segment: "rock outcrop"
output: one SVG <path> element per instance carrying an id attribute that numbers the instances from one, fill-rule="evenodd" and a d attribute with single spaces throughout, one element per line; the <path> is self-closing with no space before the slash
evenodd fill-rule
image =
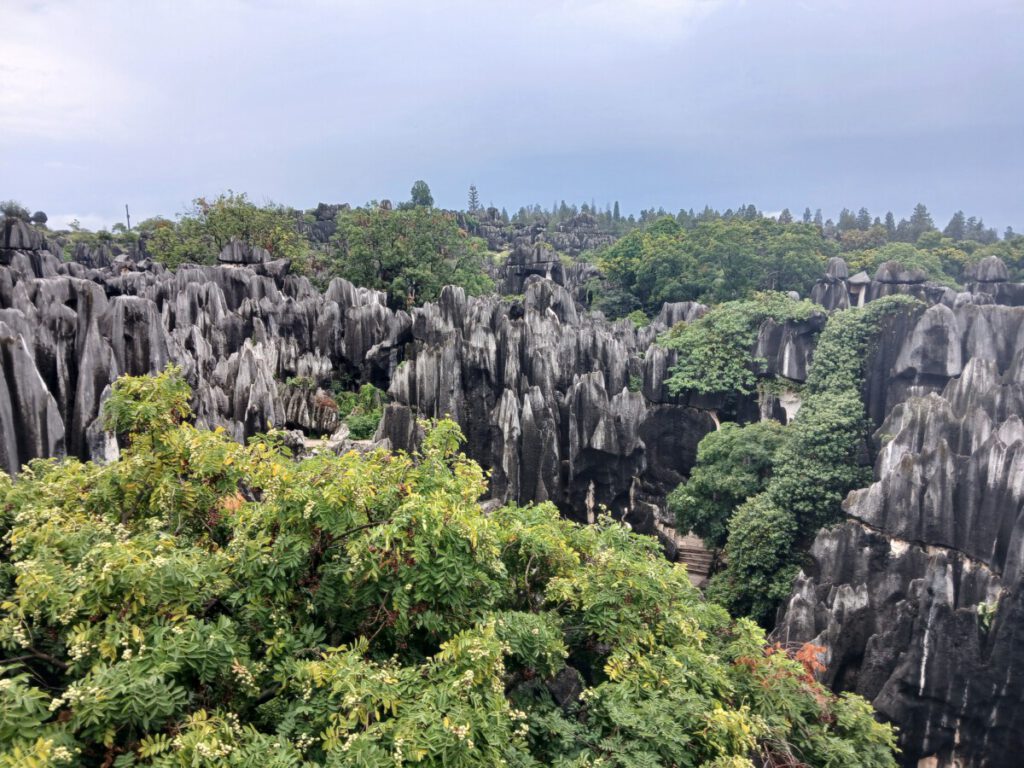
<path id="1" fill-rule="evenodd" d="M 845 503 L 846 521 L 818 535 L 776 633 L 783 642 L 814 642 L 827 648 L 826 682 L 836 688 L 861 693 L 901 729 L 902 762 L 907 766 L 1008 768 L 1019 764 L 1024 745 L 1024 648 L 1017 639 L 1024 622 L 1024 309 L 992 303 L 992 295 L 981 289 L 934 305 L 913 318 L 896 320 L 881 337 L 866 388 L 869 409 L 878 426 L 874 484 L 850 494 Z M 977 283 L 999 283 L 999 264 L 979 265 Z"/>
<path id="2" fill-rule="evenodd" d="M 469 297 L 459 288 L 447 287 L 438 302 L 407 312 L 388 309 L 385 295 L 337 279 L 321 294 L 305 279 L 276 268 L 265 252 L 234 241 L 223 250 L 218 266 L 183 265 L 175 273 L 139 257 L 75 248 L 70 263 L 58 260 L 33 228 L 12 227 L 4 242 L 19 246 L 0 250 L 0 311 L 2 467 L 10 473 L 34 457 L 67 455 L 104 459 L 115 453 L 112 437 L 103 433 L 99 409 L 117 375 L 157 372 L 170 362 L 180 365 L 194 392 L 194 410 L 199 424 L 222 427 L 239 440 L 273 425 L 318 437 L 333 434 L 341 427 L 330 384 L 372 382 L 391 394 L 377 437 L 400 449 L 416 450 L 421 433 L 417 419 L 452 416 L 467 434 L 467 452 L 491 472 L 494 498 L 522 502 L 551 499 L 570 516 L 588 520 L 602 505 L 630 520 L 638 530 L 662 533 L 670 549 L 674 539 L 661 509 L 664 495 L 690 472 L 700 439 L 716 425 L 712 413 L 722 403 L 671 396 L 663 385 L 675 358 L 655 343 L 657 335 L 677 322 L 698 318 L 705 308 L 694 303 L 668 304 L 647 329 L 583 312 L 575 296 L 563 286 L 567 271 L 548 246 L 522 246 L 521 298 Z M 772 328 L 760 342 L 764 356 L 786 376 L 803 376 L 813 347 L 814 328 Z M 756 402 L 743 404 L 750 418 L 758 416 Z"/>

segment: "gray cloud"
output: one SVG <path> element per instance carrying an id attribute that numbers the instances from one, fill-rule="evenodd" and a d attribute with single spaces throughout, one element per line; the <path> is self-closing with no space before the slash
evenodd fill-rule
<path id="1" fill-rule="evenodd" d="M 627 211 L 660 204 L 672 208 L 754 202 L 767 210 L 864 206 L 905 213 L 921 199 L 941 218 L 959 206 L 999 226 L 1024 224 L 1019 181 L 1024 170 L 1024 109 L 1017 98 L 1024 84 L 1023 7 L 1014 0 L 880 2 L 688 0 L 521 2 L 360 2 L 228 0 L 221 2 L 16 2 L 4 11 L 5 31 L 0 60 L 0 195 L 88 221 L 118 221 L 126 201 L 139 216 L 180 211 L 190 198 L 231 188 L 303 207 L 318 201 L 405 197 L 414 178 L 427 178 L 440 205 L 463 205 L 466 186 L 474 180 L 485 202 L 511 206 L 554 199 L 620 201 Z"/>

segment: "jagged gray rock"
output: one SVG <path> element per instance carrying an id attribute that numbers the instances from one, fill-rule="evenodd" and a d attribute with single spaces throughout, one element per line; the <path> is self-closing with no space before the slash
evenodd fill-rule
<path id="1" fill-rule="evenodd" d="M 874 484 L 851 493 L 844 504 L 846 522 L 819 533 L 776 632 L 784 642 L 813 642 L 827 647 L 827 684 L 866 695 L 883 716 L 900 725 L 904 766 L 1009 768 L 1017 765 L 1024 746 L 1024 651 L 1017 639 L 1024 615 L 1024 309 L 967 302 L 953 308 L 938 303 L 882 335 L 867 389 L 870 412 L 887 414 L 878 429 Z M 884 399 L 882 407 L 870 403 L 876 396 Z"/>

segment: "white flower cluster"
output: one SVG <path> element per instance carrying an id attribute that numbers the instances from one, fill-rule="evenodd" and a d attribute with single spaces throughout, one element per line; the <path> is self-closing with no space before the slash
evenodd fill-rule
<path id="1" fill-rule="evenodd" d="M 21 623 L 17 623 L 12 627 L 11 632 L 12 639 L 22 648 L 29 648 L 31 645 L 31 641 L 24 627 Z"/>
<path id="2" fill-rule="evenodd" d="M 256 688 L 256 682 L 253 673 L 243 664 L 238 659 L 232 659 L 232 671 L 237 680 L 244 686 L 251 690 Z"/>
<path id="3" fill-rule="evenodd" d="M 72 750 L 64 746 L 57 746 L 52 750 L 51 755 L 52 760 L 56 763 L 70 763 L 73 761 L 75 754 Z"/>
<path id="4" fill-rule="evenodd" d="M 207 760 L 216 761 L 220 758 L 227 758 L 235 748 L 231 745 L 227 744 L 215 739 L 210 743 L 200 742 L 195 745 L 195 751 L 201 757 Z"/>
<path id="5" fill-rule="evenodd" d="M 74 706 L 87 699 L 94 698 L 98 698 L 101 692 L 99 686 L 93 685 L 83 685 L 82 682 L 76 682 L 67 688 L 63 695 L 63 701 L 69 705 Z M 54 701 L 61 701 L 61 699 L 55 699 Z M 54 707 L 53 702 L 51 702 L 51 707 Z"/>

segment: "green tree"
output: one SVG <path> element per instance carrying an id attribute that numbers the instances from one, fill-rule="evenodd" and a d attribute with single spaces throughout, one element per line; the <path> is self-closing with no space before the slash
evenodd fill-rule
<path id="1" fill-rule="evenodd" d="M 144 221 L 136 227 L 145 239 L 147 251 L 157 260 L 172 268 L 187 262 L 213 265 L 224 246 L 234 239 L 266 249 L 273 257 L 292 260 L 301 269 L 309 246 L 297 232 L 295 216 L 285 208 L 271 204 L 258 206 L 249 201 L 246 195 L 229 191 L 211 200 L 201 197 L 194 200 L 190 209 L 179 216 L 176 222 L 160 218 Z"/>
<path id="2" fill-rule="evenodd" d="M 742 426 L 732 423 L 723 423 L 720 429 L 705 436 L 699 444 L 696 463 L 689 479 L 673 490 L 667 498 L 668 509 L 675 515 L 679 531 L 690 531 L 702 538 L 709 549 L 721 549 L 726 543 L 729 521 L 735 509 L 747 499 L 761 492 L 770 477 L 776 454 L 783 442 L 785 428 L 777 422 L 769 420 Z"/>
<path id="3" fill-rule="evenodd" d="M 28 221 L 30 218 L 29 210 L 19 202 L 14 200 L 5 200 L 0 202 L 0 214 L 7 218 Z"/>
<path id="4" fill-rule="evenodd" d="M 935 228 L 932 218 L 925 205 L 919 202 L 915 207 L 909 221 L 908 236 L 908 241 L 915 244 L 922 234 Z"/>
<path id="5" fill-rule="evenodd" d="M 484 269 L 486 246 L 485 241 L 470 237 L 460 228 L 453 214 L 426 207 L 416 207 L 403 210 L 386 210 L 375 206 L 338 213 L 333 264 L 333 271 L 357 284 L 388 291 L 392 302 L 397 306 L 411 306 L 436 299 L 446 284 L 461 285 L 471 294 L 485 293 L 493 289 L 493 283 Z"/>
<path id="6" fill-rule="evenodd" d="M 468 211 L 471 213 L 476 213 L 480 208 L 479 194 L 475 184 L 470 184 L 468 195 Z"/>
<path id="7" fill-rule="evenodd" d="M 965 216 L 963 211 L 959 210 L 954 213 L 949 222 L 943 231 L 944 235 L 956 241 L 964 240 L 965 231 Z"/>
<path id="8" fill-rule="evenodd" d="M 433 207 L 434 201 L 429 187 L 425 181 L 421 180 L 417 180 L 413 185 L 411 189 L 411 202 L 413 206 L 430 208 Z"/>

